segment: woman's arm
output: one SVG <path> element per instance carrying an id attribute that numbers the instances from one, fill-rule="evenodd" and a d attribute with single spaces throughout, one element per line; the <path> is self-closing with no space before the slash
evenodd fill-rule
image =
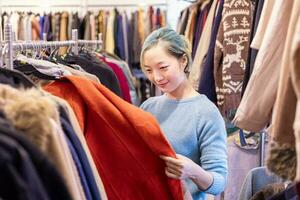
<path id="1" fill-rule="evenodd" d="M 227 175 L 227 159 L 226 136 L 226 131 L 223 119 L 222 118 L 217 109 L 213 110 L 210 110 L 210 112 L 206 112 L 206 119 L 202 120 L 199 120 L 198 124 L 199 126 L 198 130 L 200 130 L 199 134 L 198 143 L 199 154 L 200 156 L 199 160 L 201 164 L 199 165 L 188 158 L 181 155 L 177 155 L 177 159 L 168 157 L 162 157 L 166 163 L 166 175 L 173 178 L 182 179 L 189 178 L 198 186 L 199 190 L 215 195 L 217 195 L 223 191 L 225 187 L 226 183 Z"/>

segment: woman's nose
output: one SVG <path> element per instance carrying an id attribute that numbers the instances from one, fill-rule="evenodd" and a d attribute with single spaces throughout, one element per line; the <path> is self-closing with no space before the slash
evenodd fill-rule
<path id="1" fill-rule="evenodd" d="M 161 81 L 162 79 L 163 81 L 163 77 L 162 74 L 158 72 L 154 72 L 154 80 L 157 82 Z"/>

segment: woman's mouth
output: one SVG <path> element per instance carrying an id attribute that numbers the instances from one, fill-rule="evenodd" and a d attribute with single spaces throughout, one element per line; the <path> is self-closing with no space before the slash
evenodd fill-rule
<path id="1" fill-rule="evenodd" d="M 166 86 L 168 82 L 160 84 L 157 84 L 157 85 L 162 88 Z"/>

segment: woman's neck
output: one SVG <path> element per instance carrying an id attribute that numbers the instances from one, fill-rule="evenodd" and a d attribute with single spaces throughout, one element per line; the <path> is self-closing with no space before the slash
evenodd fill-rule
<path id="1" fill-rule="evenodd" d="M 186 79 L 173 91 L 169 93 L 166 93 L 167 97 L 173 99 L 180 100 L 192 97 L 199 95 L 199 93 L 195 90 L 187 79 Z"/>

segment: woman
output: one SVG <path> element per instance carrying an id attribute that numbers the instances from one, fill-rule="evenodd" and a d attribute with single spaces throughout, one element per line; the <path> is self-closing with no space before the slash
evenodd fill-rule
<path id="1" fill-rule="evenodd" d="M 148 79 L 160 89 L 164 94 L 160 96 L 150 98 L 141 105 L 141 108 L 153 114 L 157 119 L 165 135 L 177 154 L 177 158 L 161 156 L 166 164 L 165 174 L 171 178 L 184 180 L 187 187 L 195 200 L 205 199 L 205 193 L 216 195 L 223 191 L 226 183 L 227 173 L 227 163 L 226 132 L 223 120 L 216 106 L 204 95 L 202 95 L 193 89 L 187 78 L 188 70 L 191 64 L 191 54 L 189 45 L 185 38 L 174 31 L 166 28 L 161 28 L 151 33 L 146 39 L 143 45 L 140 59 L 142 68 Z"/>

